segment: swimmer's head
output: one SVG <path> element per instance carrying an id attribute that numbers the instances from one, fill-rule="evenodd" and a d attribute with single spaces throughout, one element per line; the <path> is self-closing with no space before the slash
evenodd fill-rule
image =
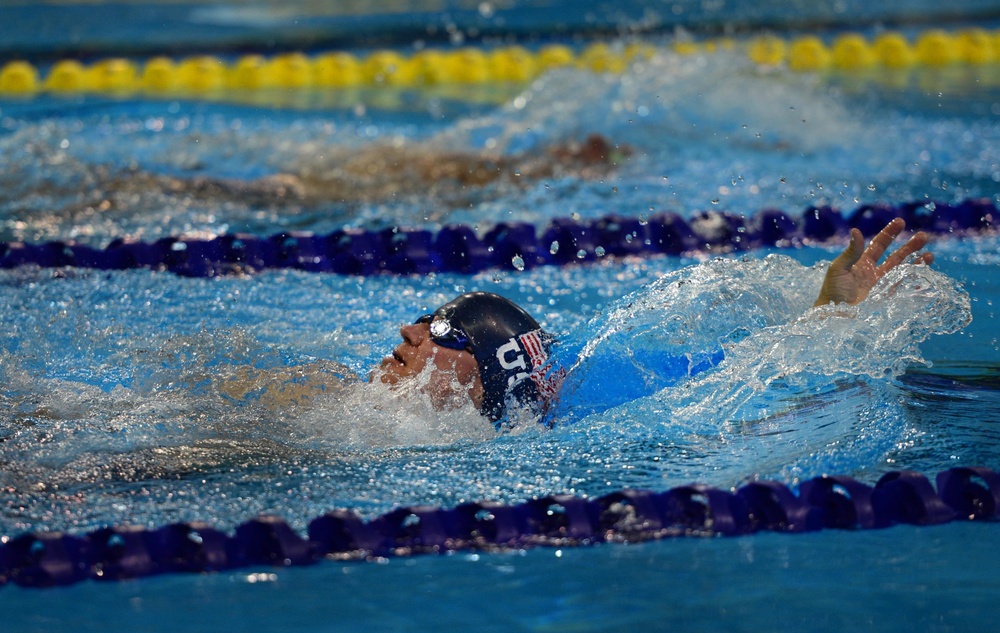
<path id="1" fill-rule="evenodd" d="M 545 375 L 552 339 L 528 313 L 506 298 L 485 291 L 464 294 L 434 311 L 419 318 L 415 323 L 428 325 L 430 338 L 436 345 L 452 350 L 466 350 L 474 356 L 482 386 L 481 413 L 494 421 L 500 420 L 506 413 L 509 405 L 518 404 L 535 408 L 551 395 Z"/>

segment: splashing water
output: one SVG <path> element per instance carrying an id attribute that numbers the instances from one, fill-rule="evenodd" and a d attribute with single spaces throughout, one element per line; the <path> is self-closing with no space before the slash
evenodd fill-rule
<path id="1" fill-rule="evenodd" d="M 632 364 L 643 364 L 639 348 L 653 346 L 686 352 L 691 367 L 708 357 L 696 351 L 724 347 L 725 359 L 714 368 L 678 378 L 667 387 L 590 418 L 581 425 L 591 431 L 628 424 L 637 434 L 684 447 L 683 472 L 730 471 L 736 478 L 752 475 L 792 478 L 823 472 L 839 472 L 879 460 L 912 435 L 893 379 L 912 365 L 928 364 L 917 347 L 930 336 L 954 333 L 971 322 L 969 295 L 952 279 L 926 266 L 904 266 L 890 272 L 861 305 L 809 308 L 825 267 L 824 262 L 807 269 L 783 256 L 772 255 L 760 260 L 718 260 L 670 274 L 617 303 L 604 317 L 588 325 L 583 365 L 602 362 L 610 355 L 627 355 Z M 646 364 L 639 369 L 644 374 L 656 374 L 657 366 Z"/>
<path id="2" fill-rule="evenodd" d="M 89 274 L 45 281 L 42 271 L 6 272 L 5 328 L 17 336 L 6 340 L 0 362 L 5 410 L 11 411 L 0 448 L 5 493 L 0 499 L 11 511 L 8 530 L 35 525 L 82 527 L 117 518 L 157 525 L 167 520 L 239 521 L 248 512 L 278 512 L 299 524 L 337 504 L 377 513 L 399 503 L 454 504 L 470 500 L 512 501 L 553 492 L 597 494 L 627 486 L 657 489 L 695 479 L 731 484 L 751 475 L 796 478 L 825 471 L 848 472 L 878 464 L 916 432 L 899 406 L 893 376 L 910 364 L 923 362 L 917 345 L 928 336 L 952 331 L 968 322 L 969 297 L 952 280 L 928 267 L 905 266 L 886 277 L 865 303 L 842 314 L 808 309 L 824 266 L 805 267 L 782 255 L 763 258 L 713 260 L 671 272 L 613 304 L 598 317 L 562 335 L 565 347 L 585 350 L 580 369 L 604 362 L 649 362 L 656 347 L 699 357 L 723 346 L 726 360 L 654 393 L 552 429 L 526 423 L 501 436 L 469 406 L 438 413 L 414 382 L 411 393 L 357 380 L 391 345 L 370 340 L 349 367 L 307 353 L 333 344 L 328 353 L 357 354 L 361 331 L 391 333 L 397 319 L 446 299 L 455 291 L 444 278 L 441 287 L 385 313 L 372 310 L 368 292 L 387 293 L 399 281 L 373 280 L 374 287 L 328 277 L 319 288 L 314 276 L 265 276 L 243 280 L 188 280 L 139 271 L 105 276 Z M 573 288 L 580 270 L 548 269 L 524 273 L 504 289 L 550 324 L 577 320 L 565 307 L 537 306 L 538 286 Z M 286 325 L 276 329 L 269 305 L 232 303 L 237 288 L 241 297 L 282 293 Z M 624 279 L 631 264 L 615 263 L 591 271 L 591 276 Z M 306 390 L 316 370 L 340 386 L 327 390 Z M 172 312 L 169 304 L 182 296 L 209 309 Z M 117 296 L 114 326 L 99 298 Z M 326 319 L 299 318 L 320 304 Z M 51 312 L 58 304 L 74 304 L 74 310 Z M 155 296 L 161 305 L 149 313 L 146 304 Z"/>
<path id="3" fill-rule="evenodd" d="M 897 374 L 924 361 L 917 345 L 933 334 L 953 332 L 968 321 L 969 299 L 951 280 L 927 268 L 891 274 L 863 305 L 840 313 L 809 309 L 822 272 L 782 257 L 707 261 L 678 271 L 680 260 L 603 263 L 589 267 L 491 272 L 475 277 L 439 275 L 417 280 L 335 278 L 282 272 L 246 279 L 188 280 L 147 272 L 0 271 L 0 404 L 7 413 L 0 449 L 5 530 L 79 528 L 110 522 L 162 523 L 169 520 L 214 520 L 228 526 L 255 512 L 277 512 L 298 524 L 336 504 L 376 513 L 405 502 L 450 505 L 469 500 L 513 501 L 554 492 L 598 494 L 626 486 L 658 489 L 695 480 L 723 486 L 754 476 L 796 477 L 877 468 L 920 434 L 901 400 Z M 4 105 L 0 151 L 4 240 L 151 238 L 184 232 L 331 230 L 350 222 L 432 226 L 459 220 L 481 227 L 512 218 L 541 224 L 555 217 L 641 214 L 664 209 L 690 214 L 712 201 L 738 214 L 773 205 L 793 212 L 808 204 L 941 197 L 943 177 L 962 182 L 948 196 L 993 195 L 998 128 L 990 121 L 925 113 L 903 116 L 868 107 L 819 77 L 755 69 L 737 53 L 685 56 L 662 52 L 615 78 L 570 69 L 546 74 L 505 106 L 401 117 L 322 111 L 285 113 L 214 104 L 124 101 L 100 106 L 71 99 L 33 108 Z M 510 295 L 585 359 L 575 371 L 597 375 L 609 363 L 639 375 L 642 389 L 616 406 L 550 430 L 528 423 L 500 436 L 469 407 L 437 413 L 424 398 L 363 382 L 302 394 L 314 367 L 335 377 L 366 376 L 398 326 L 464 290 L 493 289 Z M 336 170 L 345 157 L 376 145 L 406 156 L 454 151 L 528 155 L 595 132 L 634 152 L 601 178 L 555 177 L 509 187 L 481 187 L 455 203 L 456 186 L 427 188 L 417 200 L 388 199 L 309 205 L 271 199 L 276 176 L 310 177 Z M 665 353 L 683 362 L 665 375 L 653 362 Z"/>
<path id="4" fill-rule="evenodd" d="M 786 323 L 762 325 L 767 321 L 748 319 L 759 328 L 738 342 L 726 346 L 726 359 L 716 373 L 694 378 L 686 387 L 686 396 L 706 394 L 695 402 L 674 409 L 678 419 L 711 418 L 738 419 L 755 394 L 766 391 L 777 383 L 781 388 L 806 391 L 819 380 L 850 376 L 879 380 L 898 376 L 910 365 L 925 364 L 917 345 L 932 335 L 954 333 L 971 322 L 969 297 L 952 280 L 926 266 L 906 266 L 890 272 L 866 300 L 857 306 L 822 306 Z M 677 395 L 657 394 L 661 402 L 678 406 Z M 822 269 L 817 265 L 811 271 L 817 275 Z"/>
<path id="5" fill-rule="evenodd" d="M 746 213 L 773 206 L 794 212 L 814 203 L 851 208 L 860 202 L 993 195 L 999 131 L 989 120 L 900 115 L 862 105 L 843 88 L 813 75 L 759 70 L 736 52 L 683 56 L 663 51 L 615 76 L 565 69 L 547 73 L 502 107 L 459 109 L 445 117 L 417 112 L 409 120 L 383 113 L 358 117 L 352 110 L 277 112 L 222 104 L 128 101 L 100 105 L 65 98 L 33 108 L 5 106 L 0 124 L 0 211 L 12 215 L 0 228 L 0 238 L 24 240 L 72 239 L 103 244 L 117 237 L 152 239 L 184 232 L 213 234 L 242 231 L 260 234 L 286 229 L 330 231 L 347 224 L 382 226 L 386 221 L 415 226 L 456 222 L 475 224 L 514 218 L 539 223 L 571 213 L 593 218 L 618 210 L 633 215 L 663 208 L 689 214 L 716 200 L 719 207 Z M 523 157 L 528 164 L 545 163 L 547 148 L 601 134 L 615 147 L 632 151 L 595 179 L 544 171 L 545 177 L 470 187 L 443 179 L 422 182 L 421 156 Z M 385 180 L 352 173 L 348 165 L 361 154 L 358 167 L 407 181 L 401 192 Z M 337 186 L 302 198 L 294 193 L 310 182 Z"/>
<path id="6" fill-rule="evenodd" d="M 445 410 L 437 409 L 423 390 L 429 378 L 429 370 L 391 390 L 376 380 L 369 383 L 352 383 L 337 395 L 318 398 L 310 409 L 301 413 L 294 423 L 302 437 L 303 446 L 363 449 L 377 447 L 443 446 L 462 441 L 483 441 L 493 438 L 496 434 L 491 424 L 485 421 L 470 401 Z"/>

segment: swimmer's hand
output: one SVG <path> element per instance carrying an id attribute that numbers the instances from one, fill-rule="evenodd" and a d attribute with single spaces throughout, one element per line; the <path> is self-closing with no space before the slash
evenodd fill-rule
<path id="1" fill-rule="evenodd" d="M 874 237 L 868 247 L 864 249 L 864 238 L 857 228 L 851 230 L 850 244 L 829 266 L 815 306 L 846 302 L 851 305 L 857 305 L 867 297 L 870 291 L 886 273 L 905 261 L 928 243 L 928 236 L 922 232 L 917 233 L 879 265 L 878 261 L 905 227 L 905 220 L 896 218 Z M 931 252 L 917 254 L 913 263 L 931 264 L 935 258 Z"/>

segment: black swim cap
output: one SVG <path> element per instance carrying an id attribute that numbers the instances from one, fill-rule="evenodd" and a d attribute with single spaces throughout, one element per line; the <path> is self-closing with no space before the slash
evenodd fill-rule
<path id="1" fill-rule="evenodd" d="M 440 344 L 454 348 L 456 340 L 462 341 L 475 357 L 484 389 L 484 398 L 480 411 L 495 422 L 503 417 L 509 403 L 515 402 L 535 406 L 551 395 L 551 389 L 544 376 L 552 339 L 528 313 L 508 299 L 492 293 L 474 292 L 464 294 L 437 309 L 433 314 L 422 317 L 417 322 L 432 322 L 432 340 L 439 333 L 450 338 Z"/>

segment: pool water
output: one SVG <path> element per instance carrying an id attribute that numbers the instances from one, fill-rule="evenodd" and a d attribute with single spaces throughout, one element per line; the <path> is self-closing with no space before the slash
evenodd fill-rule
<path id="1" fill-rule="evenodd" d="M 895 632 L 917 629 L 953 631 L 976 630 L 998 587 L 988 562 L 997 556 L 990 525 L 951 524 L 935 528 L 902 527 L 868 532 L 826 532 L 792 536 L 769 533 L 737 538 L 674 540 L 623 546 L 536 550 L 490 555 L 469 554 L 385 560 L 379 563 L 327 564 L 289 570 L 195 576 L 162 576 L 128 583 L 83 583 L 68 591 L 17 591 L 16 619 L 22 630 L 137 630 L 253 628 L 288 631 L 350 631 L 361 623 L 389 631 L 474 626 L 485 631 L 534 630 L 628 630 L 633 629 L 711 631 L 803 630 L 831 632 L 852 628 Z M 72 614 L 53 610 L 53 601 L 73 600 Z"/>
<path id="2" fill-rule="evenodd" d="M 0 271 L 0 534 L 58 530 L 82 533 L 108 525 L 206 521 L 227 530 L 260 513 L 279 514 L 298 530 L 330 508 L 351 508 L 369 518 L 403 505 L 522 500 L 560 492 L 593 497 L 624 488 L 660 490 L 697 481 L 725 489 L 758 478 L 793 484 L 828 472 L 872 483 L 884 472 L 905 469 L 931 474 L 953 466 L 997 467 L 1000 409 L 1000 345 L 994 324 L 1000 240 L 989 234 L 935 237 L 931 270 L 902 267 L 848 317 L 809 314 L 825 266 L 843 243 L 777 247 L 745 253 L 710 253 L 459 274 L 356 277 L 282 270 L 198 280 L 156 271 L 21 268 Z M 617 76 L 563 68 L 500 95 L 500 102 L 470 102 L 401 90 L 393 104 L 282 108 L 199 100 L 45 96 L 0 102 L 0 240 L 74 240 L 102 247 L 112 240 L 356 227 L 474 225 L 481 231 L 500 221 L 546 222 L 555 218 L 724 210 L 747 216 L 770 207 L 796 214 L 821 203 L 850 211 L 863 203 L 1000 198 L 999 85 L 964 69 L 916 70 L 902 82 L 847 74 L 817 75 L 754 66 L 740 48 L 682 56 L 665 47 Z M 683 630 L 977 630 L 992 611 L 998 550 L 992 524 L 952 524 L 938 527 L 661 541 L 641 544 L 415 557 L 107 583 L 92 581 L 48 592 L 4 586 L 0 601 L 14 630 L 197 630 L 250 628 L 298 631 L 474 626 L 487 630 L 679 628 Z M 304 398 L 286 387 L 316 363 L 337 374 L 362 376 L 394 347 L 398 328 L 462 291 L 488 289 L 514 298 L 569 346 L 606 339 L 602 352 L 618 358 L 649 345 L 678 345 L 694 354 L 725 345 L 727 362 L 680 385 L 552 429 L 526 423 L 499 435 L 474 410 L 435 411 L 417 395 L 402 396 L 363 382 Z M 346 160 L 388 152 L 407 157 L 496 154 L 529 164 L 592 134 L 606 138 L 623 153 L 618 164 L 474 185 L 424 184 L 404 169 L 395 193 L 356 173 L 351 190 L 327 188 Z M 289 176 L 327 195 L 276 196 L 274 185 Z"/>

